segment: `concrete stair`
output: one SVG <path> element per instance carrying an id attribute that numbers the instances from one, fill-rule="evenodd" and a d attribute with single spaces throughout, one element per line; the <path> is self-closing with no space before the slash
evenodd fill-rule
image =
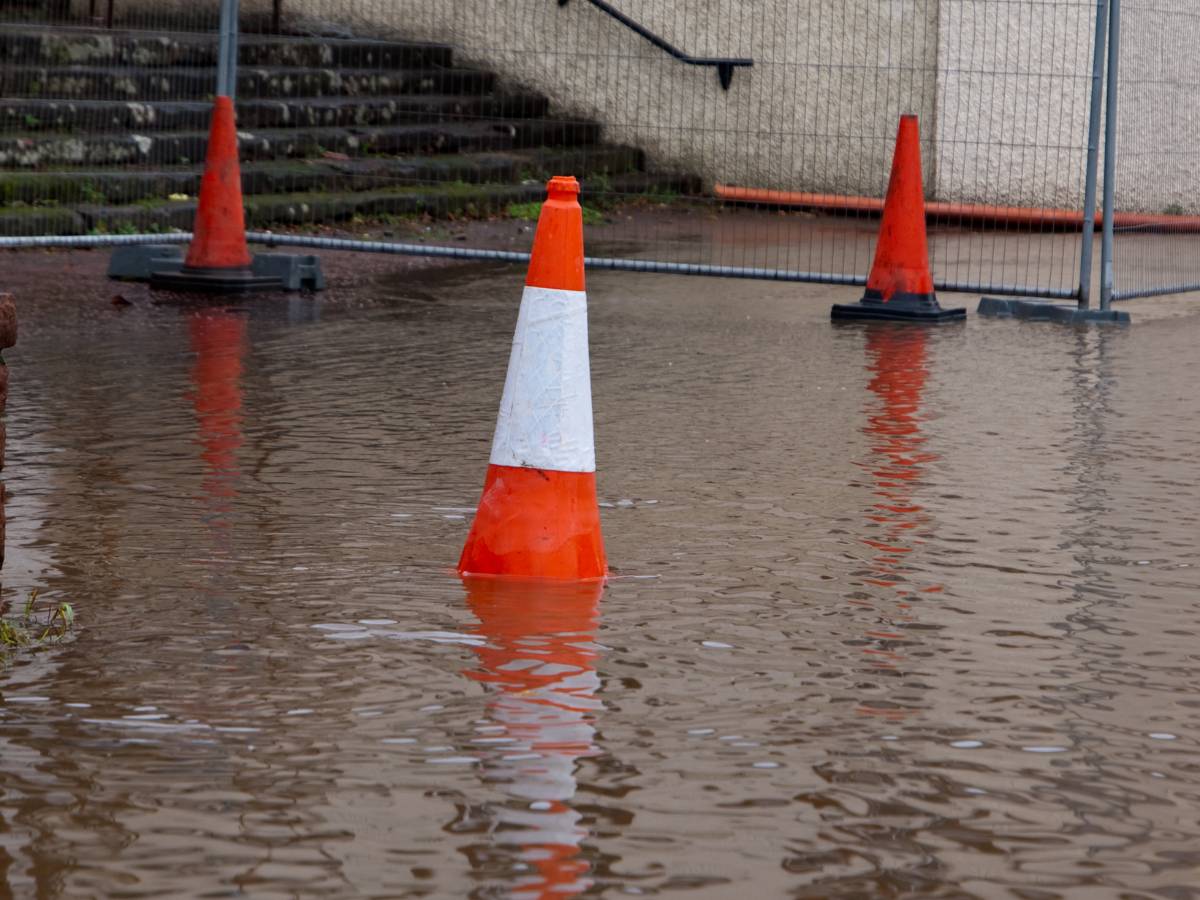
<path id="1" fill-rule="evenodd" d="M 693 179 L 648 174 L 637 149 L 605 144 L 598 123 L 552 118 L 546 97 L 505 85 L 491 72 L 457 65 L 445 45 L 319 38 L 250 36 L 240 42 L 238 121 L 248 221 L 255 226 L 334 222 L 363 217 L 494 213 L 513 203 L 541 199 L 544 180 L 551 174 L 575 173 L 598 194 L 688 193 L 698 188 Z M 23 26 L 0 33 L 0 235 L 190 229 L 206 145 L 216 54 L 214 37 Z"/>
<path id="2" fill-rule="evenodd" d="M 0 54 L 8 65 L 60 66 L 214 67 L 218 61 L 218 47 L 213 35 L 175 32 L 166 34 L 54 27 L 43 25 L 14 26 L 6 24 L 0 40 Z M 427 43 L 406 43 L 244 35 L 239 38 L 239 63 L 246 65 L 278 65 L 307 68 L 334 67 L 362 67 L 386 69 L 413 68 L 451 68 L 454 54 L 448 45 Z"/>
<path id="3" fill-rule="evenodd" d="M 335 126 L 361 126 L 462 121 L 466 119 L 518 119 L 546 117 L 548 104 L 544 96 L 524 94 L 468 96 L 434 94 L 356 98 L 353 102 L 330 98 L 240 99 L 238 106 L 238 124 L 242 129 Z M 123 102 L 18 98 L 0 102 L 0 137 L 23 135 L 33 139 L 43 132 L 78 133 L 128 130 L 143 133 L 166 131 L 206 130 L 211 110 L 210 101 L 175 101 Z"/>

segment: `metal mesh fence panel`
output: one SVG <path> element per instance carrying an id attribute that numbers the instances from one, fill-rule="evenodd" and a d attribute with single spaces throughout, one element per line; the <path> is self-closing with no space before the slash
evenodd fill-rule
<path id="1" fill-rule="evenodd" d="M 217 2 L 130 4 L 112 0 L 5 0 L 0 12 L 0 235 L 62 235 L 156 233 L 191 227 L 216 76 L 218 7 Z M 270 38 L 252 33 L 271 29 L 270 13 L 250 7 L 246 14 L 243 58 L 250 62 Z"/>
<path id="2" fill-rule="evenodd" d="M 1200 7 L 1184 0 L 1125 0 L 1121 4 L 1121 52 L 1117 123 L 1114 265 L 1114 300 L 1200 289 L 1200 100 L 1200 69 L 1194 50 L 1200 43 Z"/>
<path id="3" fill-rule="evenodd" d="M 579 0 L 247 0 L 242 4 L 237 105 L 248 225 L 255 228 L 527 251 L 547 176 L 573 173 L 581 179 L 591 255 L 763 270 L 834 282 L 861 283 L 869 270 L 898 118 L 909 111 L 920 116 L 933 274 L 939 285 L 1067 297 L 1077 290 L 1095 0 Z M 217 3 L 75 0 L 5 5 L 0 65 L 4 102 L 0 141 L 0 234 L 163 232 L 190 228 L 215 77 Z"/>

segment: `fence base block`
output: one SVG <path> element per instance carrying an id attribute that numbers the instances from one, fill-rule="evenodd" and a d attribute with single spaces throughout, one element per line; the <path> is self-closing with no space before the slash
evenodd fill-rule
<path id="1" fill-rule="evenodd" d="M 1067 324 L 1084 324 L 1089 323 L 1127 325 L 1132 322 L 1129 312 L 1117 310 L 1081 309 L 1075 306 L 1058 305 L 1035 299 L 982 297 L 977 311 L 978 315 L 999 318 L 1015 318 L 1036 321 L 1049 321 Z"/>
<path id="2" fill-rule="evenodd" d="M 280 291 L 323 290 L 326 285 L 319 256 L 278 253 L 255 254 L 249 270 L 198 272 L 184 270 L 185 247 L 174 245 L 130 245 L 116 248 L 111 256 L 108 272 L 110 278 L 129 281 L 149 281 L 153 287 L 193 291 L 246 293 L 252 291 L 276 290 Z"/>
<path id="3" fill-rule="evenodd" d="M 183 248 L 169 244 L 155 244 L 151 245 L 126 245 L 115 248 L 110 258 L 108 277 L 119 280 L 132 281 L 148 281 L 156 271 L 177 271 L 182 267 L 184 256 Z"/>

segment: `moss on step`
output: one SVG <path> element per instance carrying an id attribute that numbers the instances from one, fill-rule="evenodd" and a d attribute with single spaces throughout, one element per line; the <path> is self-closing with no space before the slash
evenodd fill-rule
<path id="1" fill-rule="evenodd" d="M 251 227 L 329 223 L 390 217 L 430 216 L 434 218 L 481 217 L 508 215 L 520 218 L 534 218 L 544 196 L 544 181 L 534 180 L 523 184 L 497 183 L 474 184 L 463 181 L 400 185 L 361 191 L 310 191 L 252 195 L 245 198 L 246 222 Z M 196 199 L 172 200 L 165 194 L 128 203 L 78 202 L 71 209 L 14 205 L 0 208 L 0 234 L 16 235 L 42 233 L 61 234 L 157 232 L 191 229 L 196 207 Z M 595 225 L 603 221 L 602 204 L 613 197 L 634 195 L 667 198 L 690 184 L 684 179 L 633 174 L 601 180 L 611 195 L 595 193 L 586 201 L 585 221 Z M 584 179 L 585 198 L 589 180 Z"/>
<path id="2" fill-rule="evenodd" d="M 15 205 L 0 209 L 0 235 L 11 236 L 42 235 L 73 235 L 86 233 L 86 226 L 84 220 L 75 210 L 57 207 Z"/>
<path id="3" fill-rule="evenodd" d="M 505 208 L 505 215 L 516 220 L 534 222 L 538 220 L 543 203 L 539 201 L 512 203 Z M 599 210 L 588 205 L 582 203 L 582 217 L 584 225 L 596 225 L 603 224 L 605 220 L 603 213 Z"/>

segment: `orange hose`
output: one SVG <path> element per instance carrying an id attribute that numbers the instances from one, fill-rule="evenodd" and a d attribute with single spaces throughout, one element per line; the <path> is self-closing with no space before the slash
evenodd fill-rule
<path id="1" fill-rule="evenodd" d="M 1066 209 L 926 202 L 926 218 L 936 221 L 967 224 L 1027 226 L 1031 228 L 1049 230 L 1082 229 L 1083 212 Z M 839 213 L 860 213 L 879 214 L 883 211 L 883 199 L 831 194 L 782 191 L 739 187 L 719 184 L 714 189 L 717 197 L 725 201 L 793 207 Z M 1184 233 L 1200 232 L 1200 216 L 1116 212 L 1114 216 L 1114 227 L 1122 229 L 1138 229 Z M 1096 228 L 1102 225 L 1100 213 L 1096 217 Z"/>

